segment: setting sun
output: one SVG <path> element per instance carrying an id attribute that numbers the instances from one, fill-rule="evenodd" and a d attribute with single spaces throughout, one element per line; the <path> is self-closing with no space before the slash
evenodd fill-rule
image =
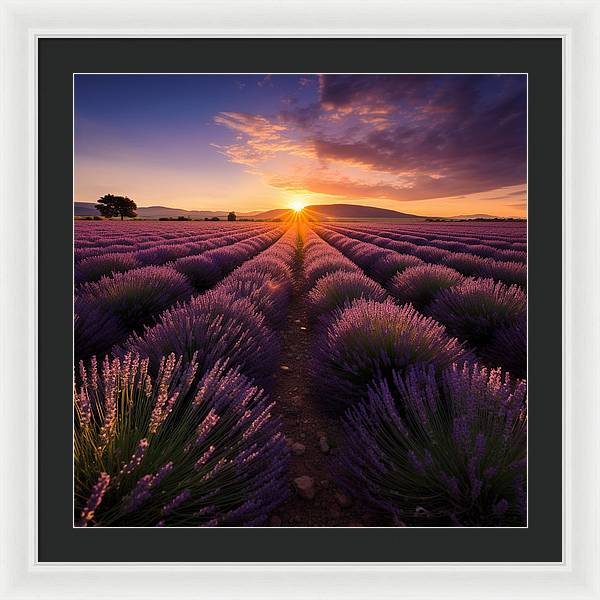
<path id="1" fill-rule="evenodd" d="M 295 200 L 290 203 L 290 208 L 296 212 L 298 212 L 302 211 L 305 206 L 300 200 Z"/>

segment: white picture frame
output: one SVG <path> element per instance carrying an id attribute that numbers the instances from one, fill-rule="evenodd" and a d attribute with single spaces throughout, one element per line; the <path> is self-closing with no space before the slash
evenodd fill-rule
<path id="1" fill-rule="evenodd" d="M 0 597 L 4 599 L 223 598 L 366 598 L 555 599 L 567 600 L 600 599 L 600 401 L 597 382 L 600 362 L 600 210 L 597 173 L 600 157 L 600 1 L 472 0 L 374 0 L 307 0 L 284 3 L 273 0 L 194 2 L 174 0 L 118 1 L 0 0 L 1 83 L 0 244 L 2 248 L 0 382 L 1 418 Z M 560 563 L 221 563 L 205 564 L 183 563 L 41 563 L 37 561 L 36 444 L 37 269 L 36 50 L 39 37 L 282 37 L 289 36 L 334 37 L 532 37 L 561 36 L 564 41 L 563 352 L 564 561 Z"/>

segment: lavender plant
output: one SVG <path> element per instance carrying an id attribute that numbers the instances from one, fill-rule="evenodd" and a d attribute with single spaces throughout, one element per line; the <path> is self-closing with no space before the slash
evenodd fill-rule
<path id="1" fill-rule="evenodd" d="M 109 253 L 107 254 L 93 256 L 76 263 L 74 269 L 74 277 L 76 286 L 84 282 L 90 282 L 99 280 L 103 276 L 113 273 L 126 271 L 142 266 L 133 253 Z"/>
<path id="2" fill-rule="evenodd" d="M 291 291 L 290 280 L 278 280 L 264 271 L 256 271 L 248 269 L 240 273 L 236 272 L 219 286 L 219 289 L 237 299 L 245 299 L 252 303 L 260 313 L 264 315 L 268 322 L 275 326 L 279 326 L 284 318 Z"/>
<path id="3" fill-rule="evenodd" d="M 458 271 L 464 275 L 471 276 L 483 276 L 484 272 L 488 268 L 491 261 L 476 255 L 465 252 L 457 252 L 450 254 L 443 259 L 442 258 L 442 263 Z"/>
<path id="4" fill-rule="evenodd" d="M 521 263 L 525 264 L 527 260 L 527 254 L 525 251 L 509 250 L 497 250 L 494 258 L 499 261 L 505 261 Z"/>
<path id="5" fill-rule="evenodd" d="M 483 267 L 481 275 L 485 278 L 492 278 L 498 281 L 501 281 L 509 285 L 515 284 L 520 286 L 525 290 L 527 286 L 527 270 L 526 265 L 518 262 L 496 261 L 492 260 Z"/>
<path id="6" fill-rule="evenodd" d="M 323 253 L 315 254 L 311 261 L 305 260 L 305 273 L 306 285 L 309 289 L 313 287 L 317 280 L 326 275 L 337 271 L 358 272 L 359 268 L 351 261 L 338 253 L 329 253 L 325 250 Z"/>
<path id="7" fill-rule="evenodd" d="M 390 252 L 380 257 L 374 264 L 372 270 L 372 274 L 375 279 L 385 285 L 395 275 L 402 272 L 409 267 L 419 266 L 425 264 L 423 260 L 415 256 L 408 254 L 401 254 L 394 252 Z"/>
<path id="8" fill-rule="evenodd" d="M 340 454 L 339 471 L 343 484 L 370 504 L 389 513 L 399 522 L 414 525 L 497 526 L 526 526 L 526 384 L 522 381 L 514 382 L 499 369 L 490 370 L 465 363 L 462 367 L 454 365 L 437 375 L 433 366 L 411 365 L 403 376 L 395 372 L 391 380 L 377 380 L 369 390 L 367 400 L 349 410 L 344 419 L 346 446 Z"/>
<path id="9" fill-rule="evenodd" d="M 286 473 L 288 456 L 278 419 L 271 415 L 272 405 L 263 391 L 225 362 L 218 362 L 198 381 L 198 364 L 194 358 L 186 363 L 172 354 L 161 360 L 156 380 L 148 374 L 148 360 L 128 353 L 122 360 L 105 358 L 100 369 L 93 358 L 87 367 L 80 363 L 80 383 L 75 392 L 75 423 L 74 446 L 75 474 L 75 524 L 80 527 L 101 526 L 253 526 L 263 524 L 271 511 L 286 498 L 288 488 Z"/>
<path id="10" fill-rule="evenodd" d="M 515 285 L 509 287 L 500 282 L 496 282 L 492 279 L 467 279 L 455 287 L 441 291 L 431 305 L 430 312 L 438 320 L 445 325 L 451 334 L 468 341 L 478 349 L 484 348 L 499 328 L 507 326 L 524 317 L 526 310 L 526 295 L 520 287 Z"/>
<path id="11" fill-rule="evenodd" d="M 217 262 L 208 257 L 200 255 L 189 256 L 178 259 L 174 264 L 174 268 L 179 272 L 185 275 L 193 286 L 198 291 L 204 291 L 220 280 L 223 275 L 223 271 Z"/>
<path id="12" fill-rule="evenodd" d="M 151 371 L 156 372 L 163 357 L 172 353 L 183 357 L 185 364 L 195 356 L 201 373 L 207 372 L 218 360 L 229 359 L 231 365 L 239 368 L 242 373 L 265 385 L 271 373 L 278 346 L 277 338 L 266 324 L 264 316 L 246 298 L 236 298 L 222 289 L 215 289 L 193 298 L 188 303 L 165 311 L 155 326 L 147 327 L 142 335 L 135 333 L 129 337 L 122 348 L 117 350 L 122 357 L 129 351 L 149 357 Z"/>
<path id="13" fill-rule="evenodd" d="M 250 271 L 257 274 L 267 274 L 276 279 L 283 282 L 290 282 L 292 279 L 292 272 L 288 262 L 280 258 L 273 256 L 265 256 L 261 255 L 250 261 L 240 266 L 235 272 L 241 274 Z"/>
<path id="14" fill-rule="evenodd" d="M 103 354 L 114 344 L 118 344 L 132 331 L 140 331 L 144 325 L 153 321 L 156 315 L 179 300 L 184 300 L 190 297 L 193 291 L 186 278 L 170 267 L 162 267 L 150 266 L 115 274 L 111 277 L 104 276 L 97 282 L 84 283 L 79 287 L 75 303 L 75 312 L 78 316 L 76 324 L 76 351 L 79 358 L 86 358 L 93 354 Z"/>
<path id="15" fill-rule="evenodd" d="M 187 248 L 185 244 L 159 244 L 147 249 L 141 250 L 136 253 L 136 257 L 143 265 L 150 266 L 163 265 L 168 262 L 173 261 L 190 254 L 190 249 Z"/>
<path id="16" fill-rule="evenodd" d="M 387 295 L 383 287 L 360 272 L 354 272 L 336 271 L 320 278 L 308 294 L 308 302 L 316 317 L 326 316 L 334 309 L 347 305 L 353 300 L 366 299 L 377 301 L 383 301 Z"/>
<path id="17" fill-rule="evenodd" d="M 390 301 L 356 300 L 349 306 L 335 311 L 330 325 L 317 345 L 313 369 L 317 392 L 328 406 L 337 412 L 362 399 L 366 394 L 368 386 L 374 378 L 389 379 L 394 371 L 402 372 L 413 363 L 420 362 L 432 363 L 439 370 L 455 362 L 462 362 L 470 356 L 456 339 L 448 337 L 444 327 L 430 318 L 420 314 L 410 305 L 398 306 Z"/>
<path id="18" fill-rule="evenodd" d="M 388 289 L 391 295 L 401 303 L 411 303 L 418 309 L 426 309 L 440 290 L 450 288 L 462 282 L 464 278 L 458 271 L 441 265 L 424 264 L 420 266 L 409 267 L 394 276 L 388 284 Z"/>
<path id="19" fill-rule="evenodd" d="M 444 250 L 427 245 L 423 245 L 416 249 L 414 254 L 426 262 L 431 263 L 438 263 L 443 261 L 443 259 L 450 253 L 446 250 Z"/>

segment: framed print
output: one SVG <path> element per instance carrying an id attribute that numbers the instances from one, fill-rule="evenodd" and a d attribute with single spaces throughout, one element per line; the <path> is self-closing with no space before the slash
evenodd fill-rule
<path id="1" fill-rule="evenodd" d="M 75 74 L 74 78 L 75 220 L 75 333 L 74 520 L 76 527 L 527 527 L 527 276 L 526 167 L 527 76 L 523 74 Z M 215 211 L 152 206 L 162 196 L 173 194 L 175 204 L 204 202 L 202 188 L 213 189 Z M 132 187 L 132 196 L 101 195 L 97 204 L 88 201 L 105 185 Z M 179 168 L 177 192 L 167 173 Z M 476 212 L 481 205 L 497 216 Z M 230 198 L 218 191 L 229 185 Z"/>
<path id="2" fill-rule="evenodd" d="M 454 4 L 433 19 L 417 4 L 345 6 L 341 25 L 336 3 L 321 5 L 313 14 L 264 2 L 207 6 L 132 4 L 132 14 L 94 2 L 68 11 L 57 3 L 4 4 L 3 185 L 3 365 L 4 453 L 2 584 L 5 597 L 59 597 L 71 588 L 90 598 L 196 596 L 198 588 L 223 597 L 524 597 L 599 598 L 597 425 L 593 377 L 598 351 L 598 330 L 593 165 L 598 156 L 598 58 L 591 49 L 598 8 L 594 2 L 566 6 Z"/>

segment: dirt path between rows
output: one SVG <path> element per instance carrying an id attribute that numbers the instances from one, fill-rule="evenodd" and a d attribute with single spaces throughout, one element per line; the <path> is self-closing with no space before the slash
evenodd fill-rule
<path id="1" fill-rule="evenodd" d="M 315 333 L 312 329 L 307 309 L 306 292 L 302 284 L 302 254 L 300 253 L 294 267 L 294 290 L 288 311 L 288 319 L 282 331 L 282 346 L 281 359 L 277 369 L 272 396 L 276 402 L 275 413 L 281 416 L 284 434 L 292 451 L 290 471 L 290 498 L 271 515 L 270 525 L 289 527 L 351 527 L 388 525 L 383 518 L 336 487 L 333 473 L 336 454 L 340 451 L 341 429 L 338 418 L 324 413 L 311 395 L 308 365 L 315 341 Z"/>

